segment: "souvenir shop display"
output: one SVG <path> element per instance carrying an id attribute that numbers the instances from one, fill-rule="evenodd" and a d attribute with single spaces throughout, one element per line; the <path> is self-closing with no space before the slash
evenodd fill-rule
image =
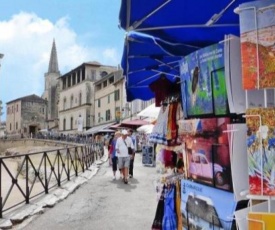
<path id="1" fill-rule="evenodd" d="M 170 80 L 166 78 L 165 74 L 161 74 L 161 76 L 156 80 L 149 85 L 149 88 L 154 92 L 155 96 L 155 106 L 160 108 L 162 101 L 164 101 L 167 96 L 171 93 L 173 88 L 173 84 Z"/>
<path id="2" fill-rule="evenodd" d="M 155 164 L 155 160 L 154 157 L 155 159 L 154 146 L 152 145 L 143 145 L 142 148 L 142 164 L 145 165 L 153 166 Z"/>
<path id="3" fill-rule="evenodd" d="M 231 169 L 232 184 L 233 188 L 234 198 L 237 202 L 247 198 L 245 196 L 249 188 L 248 180 L 248 164 L 246 146 L 246 135 L 247 129 L 246 124 L 228 124 L 226 132 L 228 136 L 229 146 L 230 157 Z"/>
<path id="4" fill-rule="evenodd" d="M 250 202 L 250 203 L 249 207 L 238 210 L 234 212 L 235 217 L 237 226 L 241 230 L 251 229 L 264 229 L 262 225 L 257 228 L 255 227 L 257 226 L 251 227 L 249 227 L 249 222 L 256 222 L 263 224 L 265 224 L 264 221 L 265 223 L 264 219 L 260 220 L 256 220 L 256 218 L 251 218 L 249 217 L 249 213 L 267 213 L 269 212 L 274 214 L 275 212 L 275 201 L 267 202 L 268 201 L 264 201 L 259 203 L 254 204 Z M 273 217 L 272 220 L 274 223 L 274 216 L 271 217 Z"/>
<path id="5" fill-rule="evenodd" d="M 232 193 L 225 191 L 220 191 L 210 187 L 197 183 L 187 180 L 181 180 L 181 207 L 183 223 L 183 229 L 187 230 L 190 229 L 218 229 L 231 230 L 232 225 L 233 221 L 233 214 L 236 209 L 237 204 L 234 200 L 234 197 Z"/>
<path id="6" fill-rule="evenodd" d="M 179 122 L 180 126 L 186 126 L 178 128 L 181 141 L 185 143 L 185 153 L 187 169 L 187 177 L 198 182 L 222 189 L 232 191 L 231 167 L 228 140 L 227 134 L 223 132 L 227 129 L 227 124 L 229 124 L 230 120 L 229 118 L 206 118 L 202 119 L 198 119 Z M 196 122 L 196 128 L 194 125 Z M 189 130 L 184 130 L 186 128 Z"/>
<path id="7" fill-rule="evenodd" d="M 202 113 L 189 113 L 188 118 L 184 117 L 184 109 L 187 104 L 193 101 L 195 103 L 201 100 L 183 91 L 188 84 L 192 92 L 192 82 L 184 84 L 181 82 L 182 97 L 170 96 L 165 98 L 161 105 L 160 112 L 149 138 L 149 142 L 157 145 L 156 152 L 156 158 L 157 170 L 159 164 L 163 167 L 157 171 L 161 173 L 160 176 L 164 177 L 172 171 L 174 173 L 177 168 L 177 162 L 182 161 L 182 167 L 184 175 L 184 180 L 195 183 L 204 188 L 205 187 L 204 191 L 208 191 L 208 187 L 214 194 L 229 194 L 230 198 L 235 205 L 247 198 L 239 194 L 248 189 L 248 177 L 242 176 L 232 173 L 232 168 L 236 169 L 240 166 L 242 161 L 247 160 L 245 138 L 244 120 L 241 115 L 230 114 L 227 98 L 225 68 L 219 66 L 219 61 L 215 62 L 214 59 L 223 57 L 224 52 L 223 45 L 217 44 L 216 46 L 208 47 L 207 52 L 212 54 L 205 54 L 199 52 L 205 59 L 210 58 L 202 61 L 208 63 L 202 64 L 203 70 L 217 65 L 217 69 L 212 69 L 212 80 L 207 83 L 207 78 L 199 83 L 199 69 L 195 67 L 192 71 L 194 77 L 196 77 L 193 82 L 205 93 L 204 88 L 205 84 L 209 84 L 210 90 L 210 94 L 204 97 L 210 98 L 209 103 L 210 107 L 206 107 Z M 232 208 L 224 202 L 224 208 L 230 210 L 228 213 L 230 220 L 218 219 L 211 224 L 205 225 L 205 229 L 212 229 L 212 227 L 228 229 L 233 225 L 234 213 L 236 206 Z M 241 105 L 234 104 L 232 94 L 231 96 L 231 107 L 242 112 L 245 108 L 243 99 Z M 164 201 L 161 187 L 158 183 L 158 190 L 159 204 Z M 242 165 L 238 171 L 247 175 L 248 167 Z M 156 211 L 156 215 L 154 223 L 164 223 L 156 220 L 159 211 Z M 193 201 L 202 204 L 205 201 L 197 201 L 194 197 Z M 207 105 L 202 97 L 201 104 Z M 211 113 L 204 112 L 211 107 Z M 224 67 L 224 57 L 220 61 Z M 181 63 L 181 68 L 189 63 Z M 183 100 L 190 100 L 186 105 Z M 155 224 L 151 229 L 158 229 Z M 188 76 L 181 79 L 188 80 Z M 199 89 L 193 88 L 194 92 Z M 200 218 L 204 217 L 202 212 Z M 186 224 L 183 219 L 182 224 Z M 196 95 L 200 97 L 201 93 Z M 237 138 L 242 135 L 243 138 Z M 234 92 L 233 88 L 230 93 Z M 196 212 L 195 208 L 192 212 Z"/>
<path id="8" fill-rule="evenodd" d="M 271 230 L 275 229 L 275 223 L 274 219 L 275 217 L 275 213 L 271 213 L 261 212 L 256 213 L 250 212 L 248 215 L 248 223 L 249 229 L 260 229 Z"/>
<path id="9" fill-rule="evenodd" d="M 158 199 L 158 203 L 155 216 L 153 222 L 151 230 L 161 230 L 182 229 L 181 201 L 180 181 L 185 175 L 181 173 L 174 173 L 166 177 L 162 177 L 161 186 L 158 187 L 158 191 L 160 195 Z"/>
<path id="10" fill-rule="evenodd" d="M 186 229 L 226 229 L 230 230 L 238 228 L 242 230 L 261 228 L 264 222 L 266 229 L 274 229 L 273 221 L 275 210 L 275 204 L 272 199 L 275 194 L 275 108 L 274 92 L 275 81 L 273 76 L 275 72 L 275 45 L 274 29 L 275 25 L 275 0 L 265 0 L 242 4 L 236 11 L 240 15 L 241 38 L 231 35 L 225 35 L 225 41 L 205 47 L 187 55 L 179 62 L 180 68 L 180 93 L 174 105 L 171 94 L 162 97 L 160 113 L 148 141 L 157 145 L 156 152 L 156 161 L 163 166 L 162 174 L 164 178 L 168 173 L 173 174 L 177 168 L 177 162 L 182 161 L 183 176 L 180 180 L 181 184 L 181 218 L 181 225 L 178 221 L 175 202 L 171 206 L 171 198 L 176 197 L 174 184 L 158 184 L 158 195 L 159 201 L 152 229 Z M 178 107 L 176 103 L 181 105 L 181 116 L 177 115 Z"/>
<path id="11" fill-rule="evenodd" d="M 224 64 L 226 87 L 228 102 L 230 113 L 234 114 L 240 114 L 245 113 L 246 105 L 246 93 L 243 89 L 241 82 L 242 78 L 241 67 L 241 59 L 240 38 L 233 35 L 225 35 L 224 46 L 225 44 L 224 53 Z"/>
<path id="12" fill-rule="evenodd" d="M 274 132 L 275 128 L 275 108 L 252 108 L 247 110 L 246 117 L 246 121 L 248 130 L 247 135 L 247 147 L 249 175 L 249 190 L 250 194 L 259 195 L 265 195 L 274 196 L 275 194 L 275 136 Z"/>
<path id="13" fill-rule="evenodd" d="M 275 76 L 275 0 L 239 1 L 232 0 L 227 3 L 220 13 L 215 13 L 205 21 L 206 27 L 199 28 L 200 23 L 190 23 L 192 28 L 194 24 L 199 31 L 204 31 L 206 36 L 208 31 L 215 31 L 225 25 L 229 25 L 228 29 L 238 25 L 236 21 L 228 24 L 228 18 L 231 12 L 239 19 L 239 33 L 232 33 L 224 34 L 223 40 L 215 43 L 210 42 L 208 46 L 204 45 L 184 50 L 178 60 L 177 73 L 174 72 L 175 66 L 158 60 L 161 64 L 155 69 L 150 66 L 157 74 L 145 80 L 149 82 L 148 87 L 155 96 L 155 105 L 160 108 L 156 121 L 148 137 L 148 145 L 143 147 L 143 165 L 152 163 L 154 155 L 158 177 L 155 182 L 158 203 L 152 225 L 152 230 L 165 229 L 189 230 L 198 229 L 210 230 L 214 229 L 233 230 L 275 229 Z M 168 9 L 164 5 L 159 8 Z M 150 19 L 158 14 L 150 15 Z M 204 36 L 205 40 L 205 45 L 208 37 Z"/>
<path id="14" fill-rule="evenodd" d="M 224 44 L 214 44 L 214 45 L 201 49 L 184 57 L 180 64 L 181 68 L 181 85 L 183 108 L 185 117 L 188 118 L 201 115 L 224 115 L 228 114 L 228 102 L 226 88 L 224 61 Z"/>
<path id="15" fill-rule="evenodd" d="M 275 38 L 274 34 L 275 24 L 274 15 L 275 13 L 274 0 L 266 0 L 264 1 L 254 1 L 246 3 L 240 5 L 238 11 L 240 18 L 241 45 L 242 65 L 242 80 L 243 88 L 249 90 L 253 89 L 274 88 L 275 86 L 275 80 L 274 76 L 275 72 L 274 56 L 275 42 Z"/>

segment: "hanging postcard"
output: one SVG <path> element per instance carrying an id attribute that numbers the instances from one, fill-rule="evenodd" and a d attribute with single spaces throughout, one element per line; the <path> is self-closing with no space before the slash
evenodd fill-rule
<path id="1" fill-rule="evenodd" d="M 239 8 L 240 20 L 241 42 L 242 70 L 242 78 L 243 88 L 248 90 L 275 87 L 275 77 L 274 79 L 275 70 L 275 0 L 268 0 L 266 1 L 257 1 L 241 4 Z"/>
<path id="2" fill-rule="evenodd" d="M 181 84 L 183 108 L 185 117 L 198 117 L 208 115 L 208 116 L 219 115 L 224 115 L 228 114 L 228 104 L 224 68 L 224 44 L 215 44 L 199 50 L 183 58 L 180 64 L 181 78 Z"/>
<path id="3" fill-rule="evenodd" d="M 186 180 L 181 180 L 181 207 L 183 227 L 184 230 L 191 229 L 207 229 L 205 230 L 217 229 L 232 230 L 233 214 L 236 208 L 236 202 L 234 201 L 234 197 L 232 193 L 220 190 L 193 182 Z"/>
<path id="4" fill-rule="evenodd" d="M 275 108 L 255 108 L 253 109 L 248 109 L 246 113 L 247 133 L 247 142 L 248 160 L 249 182 L 249 190 L 250 194 L 257 195 L 264 195 L 275 196 L 275 130 Z"/>

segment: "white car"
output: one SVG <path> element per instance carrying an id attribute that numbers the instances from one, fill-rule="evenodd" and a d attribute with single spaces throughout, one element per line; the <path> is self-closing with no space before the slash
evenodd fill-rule
<path id="1" fill-rule="evenodd" d="M 216 185 L 224 185 L 225 181 L 225 177 L 223 167 L 218 164 L 209 162 L 205 155 L 200 153 L 193 153 L 191 157 L 191 159 L 189 167 L 189 173 L 192 178 L 195 179 L 201 178 L 209 181 L 210 179 L 213 183 L 214 181 Z"/>

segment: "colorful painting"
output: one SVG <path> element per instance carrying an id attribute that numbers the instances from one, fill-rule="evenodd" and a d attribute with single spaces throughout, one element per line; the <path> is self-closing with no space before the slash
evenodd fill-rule
<path id="1" fill-rule="evenodd" d="M 275 220 L 275 213 L 267 213 L 261 212 L 263 213 L 249 213 L 248 216 L 248 222 L 249 230 L 274 230 L 275 228 L 275 223 L 274 218 Z"/>
<path id="2" fill-rule="evenodd" d="M 228 113 L 228 104 L 224 72 L 224 48 L 223 44 L 216 44 L 211 46 L 201 49 L 183 58 L 180 64 L 181 78 L 182 99 L 185 117 L 190 117 L 206 115 L 224 115 Z"/>
<path id="3" fill-rule="evenodd" d="M 187 156 L 188 162 L 188 168 L 187 173 L 189 178 L 199 183 L 206 184 L 221 189 L 231 191 L 232 189 L 231 170 L 229 150 L 229 145 L 216 145 L 209 139 L 198 138 L 194 138 L 193 142 L 192 149 L 186 149 Z"/>
<path id="4" fill-rule="evenodd" d="M 242 75 L 243 88 L 248 90 L 253 89 L 268 88 L 275 87 L 275 77 L 274 79 L 275 70 L 275 7 L 268 7 L 275 4 L 275 0 L 268 0 L 266 1 L 255 1 L 243 4 L 239 6 L 240 18 L 241 44 Z"/>
<path id="5" fill-rule="evenodd" d="M 262 195 L 275 196 L 275 118 L 275 108 L 254 108 L 252 109 L 248 109 L 246 113 L 246 122 L 248 130 L 247 133 L 247 140 L 248 162 L 249 184 L 249 188 L 250 194 L 258 195 Z"/>
<path id="6" fill-rule="evenodd" d="M 214 114 L 218 116 L 219 115 L 225 115 L 229 113 L 229 109 L 227 97 L 226 84 L 224 69 L 225 68 L 221 68 L 221 69 L 216 70 L 211 73 L 212 88 L 214 104 Z"/>
<path id="7" fill-rule="evenodd" d="M 227 133 L 223 132 L 227 129 L 227 123 L 228 125 L 231 119 L 227 118 L 214 118 L 194 119 L 198 125 L 195 133 L 193 132 L 191 136 L 190 133 L 181 133 L 181 138 L 186 144 L 186 148 L 185 150 L 187 158 L 187 174 L 188 178 L 192 179 L 200 183 L 207 184 L 211 186 L 225 190 L 232 190 L 231 168 L 229 151 L 228 138 Z M 190 124 L 193 124 L 190 119 Z"/>
<path id="8" fill-rule="evenodd" d="M 181 208 L 183 224 L 183 230 L 192 229 L 202 229 L 209 230 L 218 229 L 231 230 L 233 219 L 234 212 L 236 208 L 236 202 L 234 201 L 234 197 L 232 193 L 225 191 L 218 190 L 214 188 L 186 180 L 181 180 Z"/>

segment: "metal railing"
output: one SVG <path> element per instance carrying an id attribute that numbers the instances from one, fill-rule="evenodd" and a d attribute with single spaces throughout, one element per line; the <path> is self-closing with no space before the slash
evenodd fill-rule
<path id="1" fill-rule="evenodd" d="M 72 147 L 54 148 L 50 150 L 32 153 L 0 157 L 0 218 L 3 218 L 3 213 L 24 203 L 29 204 L 30 200 L 42 194 L 48 194 L 50 189 L 56 187 L 61 187 L 62 183 L 66 181 L 70 181 L 72 177 L 76 177 L 81 173 L 88 169 L 95 161 L 104 155 L 103 143 L 92 143 L 88 145 L 80 145 Z"/>

